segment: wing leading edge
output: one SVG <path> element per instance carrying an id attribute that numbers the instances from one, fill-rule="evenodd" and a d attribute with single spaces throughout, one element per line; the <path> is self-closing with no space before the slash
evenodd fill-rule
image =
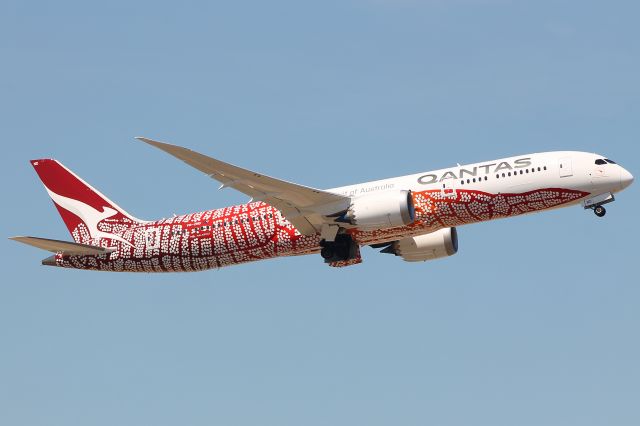
<path id="1" fill-rule="evenodd" d="M 349 208 L 351 201 L 348 197 L 278 179 L 235 166 L 182 147 L 152 140 L 144 137 L 137 137 L 137 139 L 164 151 L 169 154 L 183 161 L 221 183 L 220 189 L 227 187 L 231 187 L 249 196 L 255 201 L 262 201 L 276 208 L 304 235 L 311 235 L 321 231 L 322 224 L 333 224 L 333 219 L 325 217 Z"/>

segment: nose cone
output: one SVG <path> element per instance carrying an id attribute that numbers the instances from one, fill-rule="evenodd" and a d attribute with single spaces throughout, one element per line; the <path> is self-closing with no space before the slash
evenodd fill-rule
<path id="1" fill-rule="evenodd" d="M 623 167 L 621 170 L 621 175 L 620 179 L 621 189 L 624 189 L 631 185 L 634 180 L 634 178 L 632 174 L 625 169 Z"/>

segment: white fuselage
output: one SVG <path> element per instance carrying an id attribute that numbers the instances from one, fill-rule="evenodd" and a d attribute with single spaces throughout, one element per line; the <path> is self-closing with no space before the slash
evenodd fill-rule
<path id="1" fill-rule="evenodd" d="M 496 160 L 459 166 L 427 172 L 334 188 L 327 190 L 343 195 L 355 197 L 381 191 L 407 189 L 417 192 L 432 190 L 440 190 L 451 197 L 459 190 L 476 190 L 494 194 L 505 193 L 522 193 L 545 188 L 560 188 L 576 190 L 595 195 L 610 192 L 615 193 L 624 189 L 630 184 L 633 178 L 628 171 L 616 164 L 606 163 L 602 165 L 595 164 L 596 160 L 606 158 L 601 155 L 576 151 L 554 151 L 509 157 Z M 575 200 L 560 207 L 579 203 L 582 200 Z"/>

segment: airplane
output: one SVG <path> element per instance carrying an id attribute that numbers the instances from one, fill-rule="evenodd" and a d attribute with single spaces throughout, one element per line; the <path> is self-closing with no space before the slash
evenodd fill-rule
<path id="1" fill-rule="evenodd" d="M 54 159 L 38 159 L 31 162 L 73 238 L 74 242 L 19 235 L 10 239 L 55 253 L 42 261 L 43 265 L 87 270 L 141 272 L 167 272 L 198 271 L 277 257 L 320 254 L 326 264 L 333 267 L 344 267 L 362 263 L 360 247 L 370 246 L 409 262 L 427 261 L 454 255 L 458 250 L 458 226 L 577 205 L 593 210 L 598 218 L 606 215 L 605 205 L 615 200 L 615 194 L 627 188 L 634 180 L 632 174 L 610 159 L 598 154 L 573 151 L 543 152 L 512 157 L 323 190 L 288 182 L 238 167 L 185 148 L 142 137 L 136 138 L 181 160 L 219 182 L 221 188 L 233 188 L 251 197 L 249 203 L 151 221 L 140 220 L 128 213 Z"/>

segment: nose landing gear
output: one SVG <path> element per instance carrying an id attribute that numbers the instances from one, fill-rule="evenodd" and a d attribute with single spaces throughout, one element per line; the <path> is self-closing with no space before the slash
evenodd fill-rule
<path id="1" fill-rule="evenodd" d="M 606 209 L 602 206 L 615 200 L 614 194 L 610 193 L 599 194 L 584 201 L 583 205 L 585 209 L 592 209 L 597 217 L 602 217 L 606 215 Z"/>

